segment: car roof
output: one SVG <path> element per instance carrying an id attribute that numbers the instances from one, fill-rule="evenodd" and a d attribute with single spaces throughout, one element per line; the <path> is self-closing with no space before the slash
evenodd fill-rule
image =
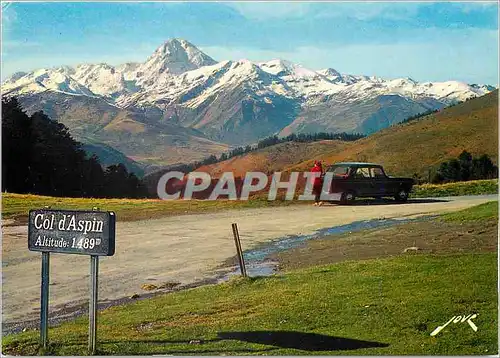
<path id="1" fill-rule="evenodd" d="M 332 165 L 333 166 L 372 166 L 381 167 L 381 165 L 380 164 L 361 162 L 340 162 Z"/>

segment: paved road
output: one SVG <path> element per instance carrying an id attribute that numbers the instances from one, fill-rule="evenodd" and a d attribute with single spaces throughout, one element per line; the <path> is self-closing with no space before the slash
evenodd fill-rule
<path id="1" fill-rule="evenodd" d="M 147 283 L 158 285 L 174 281 L 188 284 L 215 276 L 214 268 L 234 254 L 234 242 L 232 238 L 231 223 L 238 222 L 243 249 L 247 249 L 259 243 L 293 234 L 309 234 L 321 228 L 347 224 L 356 221 L 383 218 L 411 217 L 458 210 L 496 199 L 497 195 L 464 197 L 442 198 L 438 201 L 420 199 L 403 204 L 366 205 L 366 202 L 351 206 L 328 205 L 320 207 L 301 205 L 286 207 L 236 210 L 207 214 L 186 215 L 146 221 L 117 222 L 116 251 L 115 256 L 100 258 L 99 302 L 104 302 L 142 293 L 141 286 Z M 7 226 L 2 228 L 3 234 L 3 287 L 3 322 L 8 323 L 37 319 L 39 313 L 41 255 L 27 250 L 27 226 Z M 88 300 L 89 256 L 51 254 L 51 266 L 50 305 L 52 310 L 59 308 L 80 305 Z"/>

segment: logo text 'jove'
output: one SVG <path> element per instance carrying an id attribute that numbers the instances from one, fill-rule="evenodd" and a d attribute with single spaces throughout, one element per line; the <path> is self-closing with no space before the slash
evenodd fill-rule
<path id="1" fill-rule="evenodd" d="M 434 336 L 435 336 L 442 330 L 451 323 L 462 323 L 467 322 L 470 326 L 475 332 L 478 330 L 477 326 L 471 321 L 477 317 L 477 314 L 470 314 L 466 316 L 454 316 L 447 322 L 443 325 L 438 327 L 429 335 Z"/>

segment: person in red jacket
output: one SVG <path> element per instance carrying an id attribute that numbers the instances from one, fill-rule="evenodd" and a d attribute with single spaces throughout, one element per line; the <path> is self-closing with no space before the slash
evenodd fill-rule
<path id="1" fill-rule="evenodd" d="M 314 164 L 313 169 L 312 167 L 311 172 L 315 173 L 320 173 L 320 176 L 313 178 L 312 177 L 313 183 L 313 190 L 312 192 L 314 196 L 315 194 L 315 201 L 314 205 L 317 206 L 321 206 L 322 202 L 320 201 L 321 191 L 323 183 L 323 170 L 322 165 L 320 161 L 315 161 Z"/>

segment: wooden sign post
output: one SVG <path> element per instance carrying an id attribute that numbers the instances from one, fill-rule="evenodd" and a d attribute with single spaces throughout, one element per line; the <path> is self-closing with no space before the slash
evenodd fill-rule
<path id="1" fill-rule="evenodd" d="M 243 277 L 247 277 L 247 274 L 243 255 L 238 228 L 236 223 L 233 223 L 232 226 L 233 234 L 235 242 L 236 250 L 239 263 L 240 267 L 240 271 Z"/>

